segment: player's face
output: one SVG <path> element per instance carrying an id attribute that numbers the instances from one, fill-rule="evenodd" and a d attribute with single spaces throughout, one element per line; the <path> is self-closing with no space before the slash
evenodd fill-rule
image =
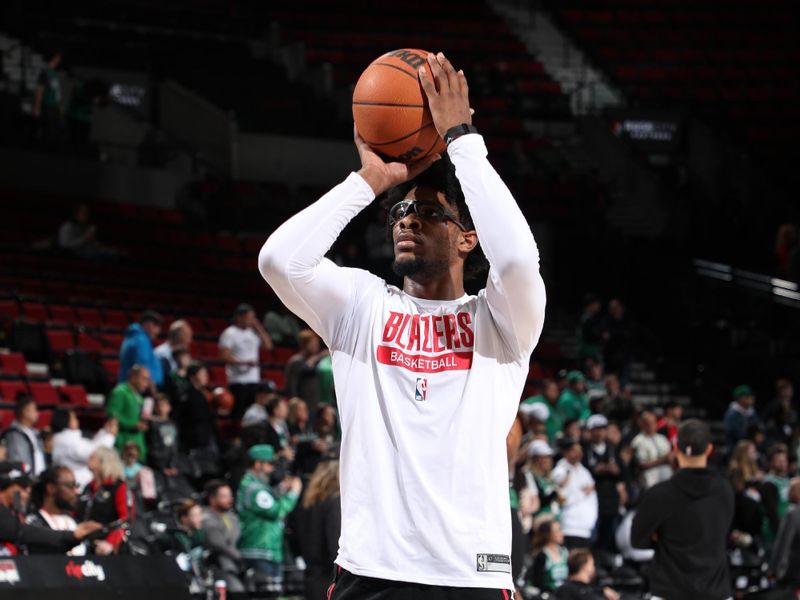
<path id="1" fill-rule="evenodd" d="M 408 210 L 394 215 L 390 214 L 390 219 L 397 218 L 392 227 L 395 258 L 393 268 L 397 274 L 405 276 L 418 274 L 426 276 L 434 276 L 447 272 L 454 259 L 458 256 L 457 245 L 459 238 L 463 231 L 457 222 L 458 216 L 456 209 L 447 202 L 443 193 L 425 187 L 412 189 L 405 199 L 415 202 L 414 210 Z"/>

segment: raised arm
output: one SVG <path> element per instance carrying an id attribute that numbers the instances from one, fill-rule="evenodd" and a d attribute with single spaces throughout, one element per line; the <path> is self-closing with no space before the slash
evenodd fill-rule
<path id="1" fill-rule="evenodd" d="M 481 135 L 467 134 L 449 143 L 448 150 L 473 220 L 481 246 L 490 264 L 490 269 L 486 295 L 494 319 L 511 349 L 519 356 L 527 357 L 537 343 L 543 326 L 546 297 L 544 284 L 540 275 L 538 250 L 528 224 L 510 192 L 486 158 L 487 151 Z M 471 124 L 467 81 L 463 71 L 456 71 L 443 54 L 428 56 L 428 68 L 423 67 L 419 70 L 421 84 L 426 93 L 434 122 L 438 132 L 445 138 L 448 130 L 462 124 Z"/>
<path id="2" fill-rule="evenodd" d="M 265 243 L 259 254 L 259 270 L 284 304 L 314 329 L 330 348 L 342 318 L 352 304 L 355 293 L 354 270 L 340 268 L 324 256 L 346 225 L 380 193 L 413 177 L 433 163 L 439 157 L 431 157 L 413 166 L 396 163 L 385 163 L 372 152 L 354 130 L 355 141 L 362 165 L 358 173 L 354 173 L 316 202 L 294 216 L 278 228 Z"/>

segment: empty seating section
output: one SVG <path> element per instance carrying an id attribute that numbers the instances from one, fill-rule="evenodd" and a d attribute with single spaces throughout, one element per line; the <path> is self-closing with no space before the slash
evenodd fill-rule
<path id="1" fill-rule="evenodd" d="M 751 143 L 770 142 L 778 154 L 785 145 L 794 144 L 800 129 L 800 89 L 796 75 L 800 67 L 800 48 L 795 41 L 799 23 L 790 0 L 740 0 L 730 3 L 707 0 L 688 3 L 675 0 L 593 0 L 550 3 L 566 28 L 603 66 L 629 96 L 645 106 L 683 107 L 692 109 L 708 117 L 734 124 L 736 137 Z"/>

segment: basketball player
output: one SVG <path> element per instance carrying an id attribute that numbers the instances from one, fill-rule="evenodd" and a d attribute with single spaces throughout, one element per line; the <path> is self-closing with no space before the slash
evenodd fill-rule
<path id="1" fill-rule="evenodd" d="M 282 301 L 322 337 L 330 349 L 342 425 L 341 468 L 342 526 L 335 579 L 328 596 L 333 600 L 410 598 L 476 600 L 509 598 L 513 588 L 510 557 L 511 529 L 505 439 L 514 420 L 532 352 L 543 327 L 546 291 L 538 269 L 538 250 L 530 230 L 515 201 L 488 161 L 483 139 L 471 125 L 467 80 L 442 54 L 430 55 L 419 73 L 437 131 L 449 142 L 445 157 L 428 159 L 416 166 L 383 162 L 355 132 L 362 168 L 277 229 L 260 250 L 259 269 Z M 346 225 L 377 196 L 389 191 L 401 200 L 388 213 L 395 251 L 394 271 L 403 277 L 402 290 L 363 270 L 339 267 L 323 257 Z M 464 294 L 464 267 L 479 241 L 490 266 L 486 288 L 474 297 Z"/>

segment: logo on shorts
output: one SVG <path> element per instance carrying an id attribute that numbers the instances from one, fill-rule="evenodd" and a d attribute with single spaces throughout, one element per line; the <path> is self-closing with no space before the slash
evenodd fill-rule
<path id="1" fill-rule="evenodd" d="M 509 555 L 487 554 L 477 554 L 477 572 L 492 572 L 511 573 L 511 563 Z"/>
<path id="2" fill-rule="evenodd" d="M 415 395 L 415 401 L 425 401 L 427 398 L 428 381 L 427 378 L 417 378 L 416 382 Z"/>

